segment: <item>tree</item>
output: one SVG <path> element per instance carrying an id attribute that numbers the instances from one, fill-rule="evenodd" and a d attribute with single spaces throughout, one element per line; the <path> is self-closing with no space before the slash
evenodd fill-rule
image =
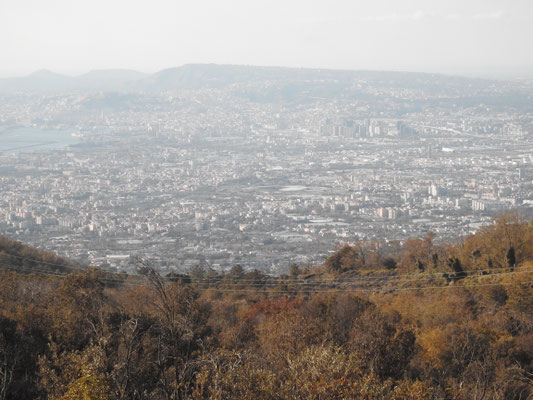
<path id="1" fill-rule="evenodd" d="M 309 323 L 319 328 L 322 332 L 323 340 L 326 340 L 338 346 L 346 346 L 349 341 L 354 322 L 368 309 L 374 309 L 373 304 L 367 300 L 352 294 L 335 293 L 324 295 L 325 294 L 316 295 L 311 299 L 301 308 L 300 313 L 306 317 L 312 319 Z"/>
<path id="2" fill-rule="evenodd" d="M 455 257 L 450 257 L 452 258 L 449 258 L 447 263 L 450 268 L 454 271 L 454 275 L 444 274 L 444 276 L 449 282 L 458 280 L 463 279 L 467 276 L 466 272 L 463 268 L 461 263 L 459 259 Z"/>
<path id="3" fill-rule="evenodd" d="M 81 349 L 92 341 L 97 342 L 105 336 L 104 331 L 106 307 L 111 304 L 104 293 L 104 284 L 99 275 L 100 271 L 94 270 L 70 275 L 62 280 L 47 310 L 50 319 L 55 341 L 60 345 L 72 349 Z"/>
<path id="4" fill-rule="evenodd" d="M 132 400 L 142 398 L 142 393 L 149 393 L 153 391 L 155 386 L 154 382 L 157 372 L 153 365 L 155 358 L 150 341 L 150 333 L 153 323 L 152 319 L 142 315 L 134 316 L 121 315 L 121 322 L 113 329 L 115 333 L 108 346 L 110 371 L 109 380 L 116 400 Z"/>
<path id="5" fill-rule="evenodd" d="M 434 233 L 428 232 L 424 239 L 410 238 L 404 244 L 402 256 L 399 265 L 399 269 L 403 272 L 410 272 L 416 268 L 423 273 L 425 266 L 429 265 L 432 260 L 433 248 L 433 243 Z"/>
<path id="6" fill-rule="evenodd" d="M 506 259 L 508 268 L 512 271 L 514 269 L 516 262 L 515 250 L 513 246 L 511 245 L 508 250 L 506 254 Z"/>
<path id="7" fill-rule="evenodd" d="M 355 269 L 360 265 L 359 261 L 360 261 L 359 253 L 355 247 L 348 245 L 344 245 L 337 251 L 328 257 L 325 262 L 324 265 L 327 271 L 331 273 L 336 274 L 343 272 L 343 271 Z"/>
<path id="8" fill-rule="evenodd" d="M 21 359 L 20 349 L 21 339 L 16 331 L 16 323 L 11 320 L 0 316 L 0 400 L 5 400 L 10 392 L 10 387 L 14 378 L 14 373 Z"/>
<path id="9" fill-rule="evenodd" d="M 301 272 L 299 267 L 296 263 L 292 263 L 289 268 L 289 276 L 293 279 L 295 279 L 299 276 Z"/>
<path id="10" fill-rule="evenodd" d="M 237 264 L 231 268 L 229 274 L 227 275 L 231 278 L 236 279 L 240 279 L 243 277 L 244 273 L 245 272 L 243 267 L 239 264 Z"/>
<path id="11" fill-rule="evenodd" d="M 383 261 L 383 265 L 386 269 L 391 270 L 395 269 L 397 268 L 397 264 L 395 259 L 391 257 L 386 257 Z"/>
<path id="12" fill-rule="evenodd" d="M 357 354 L 362 365 L 367 368 L 379 377 L 384 378 L 400 378 L 405 374 L 407 366 L 413 355 L 415 347 L 415 336 L 413 332 L 403 329 L 400 323 L 400 318 L 398 314 L 394 313 L 386 315 L 381 313 L 373 308 L 369 308 L 358 318 L 354 322 L 350 340 L 350 350 Z"/>
<path id="13" fill-rule="evenodd" d="M 108 400 L 111 391 L 107 377 L 107 357 L 103 348 L 99 345 L 91 345 L 80 351 L 60 351 L 57 345 L 51 343 L 49 356 L 41 358 L 40 363 L 40 368 L 41 382 L 51 400 L 76 400 L 81 399 Z"/>
<path id="14" fill-rule="evenodd" d="M 157 369 L 157 384 L 168 400 L 180 399 L 189 391 L 197 365 L 193 360 L 202 350 L 205 337 L 210 333 L 207 323 L 210 311 L 209 305 L 199 300 L 199 294 L 191 286 L 185 286 L 178 282 L 166 283 L 152 268 L 147 268 L 142 271 L 150 281 L 153 291 L 151 302 L 152 308 L 151 312 L 154 322 L 150 333 L 153 338 L 155 359 L 153 362 Z"/>

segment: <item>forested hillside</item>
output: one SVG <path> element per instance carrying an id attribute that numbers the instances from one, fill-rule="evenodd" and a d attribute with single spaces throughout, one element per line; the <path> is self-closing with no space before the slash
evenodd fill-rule
<path id="1" fill-rule="evenodd" d="M 354 243 L 341 246 L 319 267 L 292 265 L 287 275 L 272 277 L 237 266 L 224 275 L 212 270 L 193 269 L 189 275 L 160 276 L 147 265 L 139 266 L 139 276 L 112 275 L 93 268 L 77 271 L 78 266 L 3 238 L 0 243 L 0 399 L 443 399 L 529 399 L 533 394 L 533 223 L 522 221 L 515 216 L 504 216 L 457 244 L 436 244 L 432 234 L 400 244 Z"/>
<path id="2" fill-rule="evenodd" d="M 55 256 L 54 254 L 38 250 L 32 247 L 10 239 L 0 236 L 0 264 L 1 268 L 16 271 L 22 273 L 38 273 L 61 274 L 83 269 L 82 265 L 60 257 Z"/>

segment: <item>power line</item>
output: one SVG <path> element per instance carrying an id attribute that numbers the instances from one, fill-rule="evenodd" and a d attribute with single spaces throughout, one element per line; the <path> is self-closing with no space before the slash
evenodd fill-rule
<path id="1" fill-rule="evenodd" d="M 195 286 L 195 290 L 204 291 L 233 292 L 277 293 L 288 294 L 336 293 L 341 292 L 357 293 L 355 292 L 372 293 L 377 293 L 381 292 L 386 293 L 411 290 L 427 290 L 440 289 L 463 288 L 486 287 L 503 285 L 503 286 L 533 283 L 533 280 L 525 280 L 527 281 L 513 282 L 481 283 L 464 284 L 460 285 L 454 284 L 450 285 L 430 286 L 407 286 L 403 287 L 399 286 L 385 287 L 386 286 L 367 288 L 369 287 L 347 288 L 325 288 L 315 287 L 314 289 L 304 288 L 299 288 L 292 289 L 280 287 L 264 286 L 252 289 L 246 286 L 243 288 L 234 288 L 239 284 L 235 283 L 233 288 L 221 287 L 201 287 Z M 8 265 L 4 265 L 5 268 L 16 271 L 22 270 L 28 272 L 49 276 L 64 278 L 71 274 L 64 272 L 56 272 L 46 271 L 30 267 Z M 146 282 L 122 280 L 103 277 L 98 277 L 99 280 L 110 283 L 137 286 L 142 285 L 146 285 Z M 514 275 L 526 273 L 533 273 L 533 271 L 528 270 L 526 271 L 516 271 L 504 275 Z M 481 277 L 498 277 L 505 274 L 496 274 L 494 275 L 486 275 Z M 193 286 L 196 284 L 192 282 L 185 284 Z M 139 274 L 135 276 L 141 277 Z"/>
<path id="2" fill-rule="evenodd" d="M 1 264 L 0 269 L 5 268 L 13 271 L 18 272 L 22 271 L 26 273 L 33 273 L 37 275 L 54 277 L 57 278 L 66 278 L 72 275 L 71 273 L 62 272 L 56 271 L 50 271 L 42 270 L 31 267 L 17 266 L 5 264 Z M 134 282 L 126 280 L 114 279 L 103 277 L 98 277 L 98 280 L 109 283 L 129 285 L 133 284 L 138 285 L 145 285 L 145 282 Z"/>
<path id="3" fill-rule="evenodd" d="M 63 264 L 48 262 L 36 259 L 25 257 L 20 256 L 9 253 L 7 253 L 1 250 L 0 255 L 3 255 L 12 257 L 24 260 L 31 261 L 41 264 L 56 266 L 60 266 L 61 267 L 79 271 L 83 271 L 83 268 L 71 266 L 67 264 L 67 265 Z"/>
<path id="4" fill-rule="evenodd" d="M 263 287 L 283 284 L 292 286 L 297 285 L 315 287 L 337 285 L 345 283 L 347 284 L 364 283 L 369 280 L 380 281 L 378 282 L 366 282 L 370 285 L 378 285 L 392 282 L 396 284 L 404 282 L 420 282 L 425 278 L 432 279 L 430 278 L 441 277 L 446 273 L 437 272 L 435 273 L 428 273 L 418 274 L 415 276 L 379 275 L 349 278 L 335 278 L 331 280 L 295 280 L 283 281 L 279 277 L 267 278 L 268 280 L 261 282 L 256 279 L 241 279 L 235 278 L 235 281 L 228 281 L 223 278 L 219 279 L 196 279 L 189 277 L 191 284 L 220 284 L 226 286 L 230 285 L 237 286 L 243 285 Z M 36 259 L 25 257 L 3 252 L 0 255 L 9 256 L 19 259 L 31 261 L 47 265 L 52 265 L 80 272 L 84 269 L 61 264 L 41 261 Z M 499 276 L 517 272 L 522 273 L 533 272 L 528 270 L 516 271 L 511 268 L 498 268 L 489 270 L 476 270 L 472 272 L 489 271 L 512 271 L 507 273 L 502 272 L 495 274 Z M 136 279 L 144 277 L 143 275 L 123 273 L 119 275 L 105 271 L 105 273 Z M 124 279 L 105 278 L 109 281 L 124 282 Z M 489 274 L 485 275 L 479 275 L 479 277 L 487 277 L 494 276 L 494 274 Z M 48 271 L 34 269 L 35 272 L 40 272 L 44 273 Z M 172 280 L 172 277 L 165 277 L 164 280 Z"/>
<path id="5" fill-rule="evenodd" d="M 378 275 L 354 277 L 349 277 L 341 278 L 342 282 L 355 282 L 371 280 L 392 279 L 396 279 L 400 281 L 406 280 L 404 276 L 379 274 Z M 63 264 L 42 261 L 40 260 L 16 255 L 4 252 L 0 252 L 0 255 L 5 255 L 24 260 L 31 261 L 42 264 L 56 266 L 81 272 L 85 269 Z M 481 269 L 469 271 L 463 271 L 468 274 L 480 274 L 501 271 L 513 271 L 515 268 L 503 267 L 501 268 Z M 427 273 L 417 273 L 413 279 L 413 281 L 418 280 L 423 277 L 443 277 L 447 272 L 429 272 Z M 335 284 L 339 280 L 338 276 L 331 279 L 333 280 L 317 280 L 301 281 L 303 285 L 312 282 L 328 284 Z M 238 279 L 239 283 L 257 283 L 257 279 L 242 279 L 234 278 Z M 135 277 L 140 277 L 143 275 L 137 274 L 125 273 L 121 273 L 122 276 Z M 206 279 L 195 279 L 195 282 L 211 282 L 210 278 Z M 270 279 L 280 281 L 280 277 L 270 277 L 267 275 L 263 275 Z M 89 266 L 92 267 L 99 268 L 95 266 Z"/>

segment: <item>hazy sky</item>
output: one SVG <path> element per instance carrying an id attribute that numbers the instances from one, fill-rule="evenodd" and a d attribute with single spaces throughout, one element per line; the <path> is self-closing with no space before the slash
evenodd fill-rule
<path id="1" fill-rule="evenodd" d="M 331 0 L 325 1 L 303 0 L 104 0 L 0 0 L 0 76 L 22 75 L 43 68 L 70 74 L 75 74 L 103 68 L 127 68 L 150 72 L 187 63 L 218 63 L 359 69 L 374 69 L 477 73 L 512 70 L 533 73 L 533 0 Z"/>

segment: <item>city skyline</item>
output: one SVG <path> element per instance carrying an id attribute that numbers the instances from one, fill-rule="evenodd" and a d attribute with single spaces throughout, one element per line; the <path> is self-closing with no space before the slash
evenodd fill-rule
<path id="1" fill-rule="evenodd" d="M 0 180 L 3 190 L 0 200 L 0 233 L 85 263 L 132 273 L 136 256 L 148 260 L 164 272 L 184 272 L 198 264 L 226 271 L 236 264 L 273 273 L 285 272 L 291 263 L 319 265 L 338 243 L 397 243 L 434 232 L 438 241 L 454 241 L 471 234 L 507 209 L 533 216 L 533 125 L 531 103 L 532 84 L 527 82 L 494 81 L 423 74 L 363 71 L 359 72 L 206 65 L 191 65 L 126 83 L 124 92 L 115 73 L 109 87 L 109 74 L 92 74 L 84 79 L 55 79 L 49 87 L 39 79 L 15 79 L 0 85 Z"/>

